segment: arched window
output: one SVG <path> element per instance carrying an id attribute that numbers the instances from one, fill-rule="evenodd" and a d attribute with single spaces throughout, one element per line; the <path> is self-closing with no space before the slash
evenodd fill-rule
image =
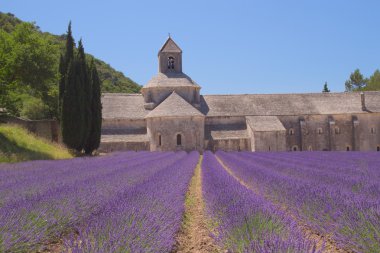
<path id="1" fill-rule="evenodd" d="M 297 151 L 298 149 L 297 145 L 293 146 L 292 149 L 293 151 Z"/>
<path id="2" fill-rule="evenodd" d="M 295 129 L 291 128 L 289 130 L 289 135 L 294 135 L 294 130 Z"/>
<path id="3" fill-rule="evenodd" d="M 161 146 L 162 145 L 162 141 L 161 143 L 162 139 L 161 134 L 158 134 L 158 146 Z"/>
<path id="4" fill-rule="evenodd" d="M 175 61 L 174 57 L 170 56 L 169 58 L 168 56 L 168 63 L 167 61 L 168 69 L 173 69 L 174 70 Z"/>
<path id="5" fill-rule="evenodd" d="M 335 127 L 335 134 L 340 134 L 340 130 L 339 127 Z"/>
<path id="6" fill-rule="evenodd" d="M 371 134 L 375 134 L 376 133 L 376 129 L 373 127 L 371 127 Z"/>
<path id="7" fill-rule="evenodd" d="M 323 134 L 323 129 L 322 128 L 318 128 L 317 131 L 319 135 Z"/>
<path id="8" fill-rule="evenodd" d="M 177 134 L 176 141 L 177 139 L 177 146 L 181 146 L 182 144 L 182 138 L 181 134 Z"/>

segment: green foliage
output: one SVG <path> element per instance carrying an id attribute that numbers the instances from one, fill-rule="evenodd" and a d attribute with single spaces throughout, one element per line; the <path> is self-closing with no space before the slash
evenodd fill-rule
<path id="1" fill-rule="evenodd" d="M 377 69 L 374 73 L 368 80 L 366 87 L 365 86 L 364 90 L 369 91 L 379 91 L 380 89 L 380 71 Z"/>
<path id="2" fill-rule="evenodd" d="M 49 114 L 49 110 L 47 105 L 40 99 L 35 97 L 29 96 L 30 97 L 26 97 L 23 101 L 23 105 L 22 109 L 20 113 L 21 117 L 36 120 L 43 119 L 47 118 Z"/>
<path id="3" fill-rule="evenodd" d="M 63 141 L 69 148 L 74 149 L 78 151 L 82 150 L 84 128 L 83 127 L 83 118 L 84 114 L 82 101 L 80 100 L 83 96 L 83 84 L 81 83 L 80 70 L 80 65 L 77 59 L 74 59 L 69 62 L 67 74 L 65 84 L 65 90 L 63 95 L 62 104 L 61 125 L 62 135 Z"/>
<path id="4" fill-rule="evenodd" d="M 346 91 L 376 91 L 380 90 L 380 72 L 377 68 L 374 73 L 370 78 L 365 78 L 361 73 L 359 69 L 357 69 L 350 75 L 350 79 L 345 82 Z"/>
<path id="5" fill-rule="evenodd" d="M 86 154 L 90 154 L 93 150 L 95 150 L 99 147 L 101 135 L 102 113 L 101 95 L 100 86 L 100 80 L 98 74 L 97 69 L 92 60 L 90 68 L 90 73 L 91 77 L 90 78 L 92 86 L 91 110 L 91 121 L 88 138 L 86 143 L 84 147 Z"/>
<path id="6" fill-rule="evenodd" d="M 94 61 L 91 61 L 90 67 L 87 63 L 83 45 L 80 39 L 77 52 L 73 55 L 74 49 L 74 40 L 71 33 L 71 24 L 70 22 L 67 37 L 66 50 L 63 58 L 61 57 L 59 69 L 61 76 L 59 97 L 61 98 L 61 124 L 63 141 L 67 146 L 80 152 L 84 150 L 86 154 L 90 154 L 98 147 L 100 142 L 101 118 L 101 105 L 100 82 Z"/>
<path id="7" fill-rule="evenodd" d="M 351 73 L 349 80 L 346 81 L 345 84 L 346 91 L 349 91 L 362 90 L 364 86 L 365 87 L 368 81 L 361 73 L 359 69 L 356 69 L 355 71 Z"/>
<path id="8" fill-rule="evenodd" d="M 331 92 L 330 91 L 328 88 L 327 82 L 325 82 L 322 92 L 327 93 Z"/>
<path id="9" fill-rule="evenodd" d="M 52 143 L 41 139 L 29 133 L 24 129 L 20 127 L 6 124 L 2 124 L 0 127 L 0 162 L 15 162 L 31 160 L 48 159 L 63 159 L 72 158 L 72 155 L 65 148 Z"/>
<path id="10" fill-rule="evenodd" d="M 10 113 L 20 116 L 24 105 L 22 98 L 26 96 L 31 96 L 44 102 L 49 96 L 51 89 L 54 89 L 54 85 L 56 78 L 56 59 L 57 47 L 41 37 L 35 27 L 29 23 L 19 23 L 10 34 L 0 29 L 0 51 L 0 78 L 2 98 L 0 102 L 0 107 L 6 107 Z"/>
<path id="11" fill-rule="evenodd" d="M 68 57 L 76 52 L 74 41 L 66 41 L 67 35 L 61 35 L 59 36 L 41 32 L 37 26 L 33 23 L 26 23 L 17 18 L 12 14 L 0 13 L 0 107 L 6 107 L 10 113 L 20 117 L 23 107 L 22 97 L 26 96 L 31 96 L 43 102 L 48 108 L 48 112 L 45 116 L 49 118 L 54 118 L 59 116 L 59 108 L 62 98 L 57 99 L 59 95 L 64 93 L 61 91 L 64 80 L 62 70 L 58 70 L 58 64 L 67 69 L 67 67 L 59 64 L 63 59 Z M 140 86 L 102 61 L 97 59 L 91 55 L 86 54 L 86 58 L 91 61 L 93 59 L 98 70 L 102 92 L 121 92 L 136 93 L 140 91 Z M 62 55 L 66 49 L 66 43 L 73 44 L 72 51 L 66 55 Z"/>

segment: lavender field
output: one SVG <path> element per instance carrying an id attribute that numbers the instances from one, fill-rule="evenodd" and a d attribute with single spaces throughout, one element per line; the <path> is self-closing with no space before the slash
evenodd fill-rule
<path id="1" fill-rule="evenodd" d="M 56 161 L 38 161 L 8 164 L 0 164 L 0 252 L 39 252 L 51 249 L 51 245 L 57 245 L 55 252 L 175 252 L 178 235 L 182 228 L 185 215 L 185 203 L 190 181 L 201 156 L 197 152 L 120 152 L 101 157 L 72 159 Z M 380 156 L 376 153 L 352 152 L 292 152 L 276 153 L 218 152 L 214 154 L 206 151 L 201 166 L 201 193 L 204 204 L 204 216 L 208 232 L 221 252 L 380 252 Z"/>

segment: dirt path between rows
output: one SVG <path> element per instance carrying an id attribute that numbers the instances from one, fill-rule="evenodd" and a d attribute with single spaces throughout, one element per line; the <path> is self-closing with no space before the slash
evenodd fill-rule
<path id="1" fill-rule="evenodd" d="M 210 235 L 210 231 L 207 227 L 205 215 L 203 195 L 202 194 L 202 181 L 201 170 L 202 156 L 201 156 L 190 183 L 189 189 L 186 196 L 184 222 L 183 220 L 182 228 L 176 239 L 177 242 L 173 252 L 183 253 L 187 252 L 212 253 L 223 252 L 216 244 L 214 240 Z"/>
<path id="2" fill-rule="evenodd" d="M 322 235 L 317 232 L 312 230 L 309 225 L 305 222 L 296 217 L 289 209 L 289 208 L 274 201 L 268 196 L 267 196 L 260 191 L 257 185 L 251 185 L 247 183 L 234 174 L 234 173 L 217 155 L 216 158 L 218 161 L 226 171 L 242 185 L 252 191 L 256 194 L 261 196 L 291 217 L 295 222 L 296 220 L 297 225 L 306 236 L 308 238 L 316 241 L 317 250 L 321 250 L 323 248 L 323 253 L 352 253 L 352 252 L 338 247 L 330 237 L 325 235 Z"/>

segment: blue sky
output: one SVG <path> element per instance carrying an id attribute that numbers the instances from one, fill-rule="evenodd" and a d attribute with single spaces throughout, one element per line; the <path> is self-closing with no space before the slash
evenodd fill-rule
<path id="1" fill-rule="evenodd" d="M 96 0 L 91 1 L 67 0 L 63 1 L 41 0 L 28 1 L 22 0 L 0 0 L 0 12 L 12 12 L 18 17 L 27 21 L 36 21 L 42 30 L 57 34 L 66 33 L 68 21 L 72 21 L 73 31 L 76 41 L 83 37 L 85 50 L 108 63 L 143 86 L 157 71 L 157 52 L 166 39 L 169 32 L 183 51 L 183 70 L 202 87 L 202 94 L 219 94 L 320 92 L 326 80 L 330 89 L 335 92 L 343 91 L 345 81 L 354 69 L 359 68 L 367 77 L 380 67 L 380 1 L 360 0 L 316 0 L 258 1 L 254 0 L 214 1 L 150 1 L 140 0 L 136 1 Z"/>

